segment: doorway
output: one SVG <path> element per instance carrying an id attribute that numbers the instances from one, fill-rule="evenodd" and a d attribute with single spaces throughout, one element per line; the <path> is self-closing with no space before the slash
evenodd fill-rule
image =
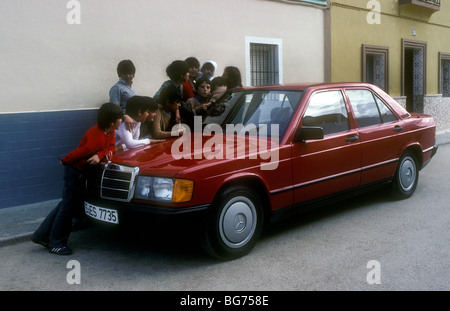
<path id="1" fill-rule="evenodd" d="M 424 96 L 426 93 L 426 53 L 427 43 L 418 41 L 402 40 L 402 96 L 406 96 L 406 109 L 410 112 L 419 113 L 423 113 L 424 109 Z"/>

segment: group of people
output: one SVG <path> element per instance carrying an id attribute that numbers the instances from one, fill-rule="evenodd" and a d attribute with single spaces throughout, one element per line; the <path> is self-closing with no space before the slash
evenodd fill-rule
<path id="1" fill-rule="evenodd" d="M 213 107 L 227 96 L 232 89 L 242 87 L 241 73 L 237 67 L 229 66 L 225 68 L 222 76 L 215 76 L 217 65 L 214 61 L 207 61 L 201 66 L 197 58 L 190 57 L 183 61 L 179 60 L 173 61 L 166 69 L 166 73 L 169 79 L 162 84 L 153 97 L 141 96 L 132 88 L 133 79 L 136 72 L 136 68 L 131 60 L 122 60 L 116 69 L 120 80 L 110 89 L 110 101 L 120 106 L 124 113 L 124 123 L 116 134 L 116 139 L 119 143 L 117 151 L 133 148 L 172 137 L 172 130 L 175 125 L 182 123 L 192 128 L 195 116 L 200 116 L 204 118 L 211 112 Z M 135 108 L 138 102 L 142 104 L 147 103 L 148 108 L 147 117 L 142 116 L 146 111 Z M 124 136 L 130 137 L 129 132 L 132 132 L 133 141 L 124 140 Z M 178 135 L 183 135 L 183 128 L 176 131 Z"/>
<path id="2" fill-rule="evenodd" d="M 171 63 L 166 70 L 169 80 L 165 81 L 153 97 L 137 95 L 132 85 L 136 70 L 132 61 L 124 60 L 119 63 L 117 69 L 119 80 L 110 90 L 109 94 L 110 98 L 109 102 L 102 105 L 97 113 L 97 124 L 88 130 L 84 135 L 78 147 L 60 160 L 64 168 L 64 182 L 62 200 L 48 215 L 31 237 L 32 241 L 45 247 L 53 254 L 62 255 L 68 255 L 73 252 L 67 245 L 72 228 L 72 220 L 83 210 L 83 196 L 85 185 L 84 181 L 86 168 L 98 164 L 116 152 L 139 147 L 164 140 L 172 136 L 172 128 L 176 125 L 182 123 L 192 127 L 195 116 L 206 117 L 214 106 L 226 97 L 229 91 L 242 86 L 240 70 L 234 66 L 226 67 L 222 76 L 214 77 L 217 65 L 214 61 L 205 62 L 202 67 L 196 57 L 190 57 L 184 61 L 178 60 Z M 181 126 L 177 134 L 181 136 L 184 132 Z"/>

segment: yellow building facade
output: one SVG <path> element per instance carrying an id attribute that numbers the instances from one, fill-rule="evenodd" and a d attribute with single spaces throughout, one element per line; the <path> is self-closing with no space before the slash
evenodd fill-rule
<path id="1" fill-rule="evenodd" d="M 411 112 L 422 112 L 434 115 L 440 132 L 450 128 L 449 110 L 450 102 L 450 2 L 437 0 L 332 0 L 330 4 L 329 65 L 328 79 L 334 82 L 349 81 L 357 81 L 368 82 L 380 86 Z"/>

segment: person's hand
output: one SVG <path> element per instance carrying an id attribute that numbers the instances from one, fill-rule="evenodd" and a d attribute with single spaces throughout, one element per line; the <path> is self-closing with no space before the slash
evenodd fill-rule
<path id="1" fill-rule="evenodd" d="M 94 155 L 87 160 L 87 163 L 90 165 L 95 165 L 99 163 L 100 163 L 100 159 L 98 155 L 96 154 Z"/>
<path id="2" fill-rule="evenodd" d="M 124 150 L 122 145 L 120 144 L 118 145 L 116 145 L 115 148 L 115 153 L 116 153 L 120 152 Z"/>
<path id="3" fill-rule="evenodd" d="M 176 123 L 181 123 L 181 118 L 179 110 L 177 108 L 176 115 Z"/>
<path id="4" fill-rule="evenodd" d="M 179 124 L 177 124 L 173 127 L 172 132 L 173 133 L 177 131 L 178 131 L 178 136 L 182 136 L 186 131 L 186 130 L 181 124 L 180 122 Z"/>
<path id="5" fill-rule="evenodd" d="M 132 131 L 134 127 L 134 123 L 133 119 L 129 116 L 125 114 L 123 117 L 123 121 L 125 124 L 126 129 L 130 132 L 132 132 Z"/>

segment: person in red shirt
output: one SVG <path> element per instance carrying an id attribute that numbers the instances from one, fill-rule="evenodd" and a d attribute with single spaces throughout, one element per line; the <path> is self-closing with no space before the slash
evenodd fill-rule
<path id="1" fill-rule="evenodd" d="M 77 149 L 71 152 L 61 159 L 61 163 L 64 167 L 64 187 L 61 201 L 48 215 L 41 225 L 33 234 L 31 240 L 36 243 L 48 248 L 51 253 L 59 255 L 68 255 L 72 253 L 71 249 L 66 246 L 72 229 L 72 218 L 82 206 L 82 197 L 84 186 L 84 172 L 88 166 L 96 165 L 113 154 L 115 150 L 115 132 L 121 124 L 123 113 L 118 105 L 111 103 L 106 103 L 100 107 L 97 117 L 97 124 L 88 130 L 84 135 Z"/>

